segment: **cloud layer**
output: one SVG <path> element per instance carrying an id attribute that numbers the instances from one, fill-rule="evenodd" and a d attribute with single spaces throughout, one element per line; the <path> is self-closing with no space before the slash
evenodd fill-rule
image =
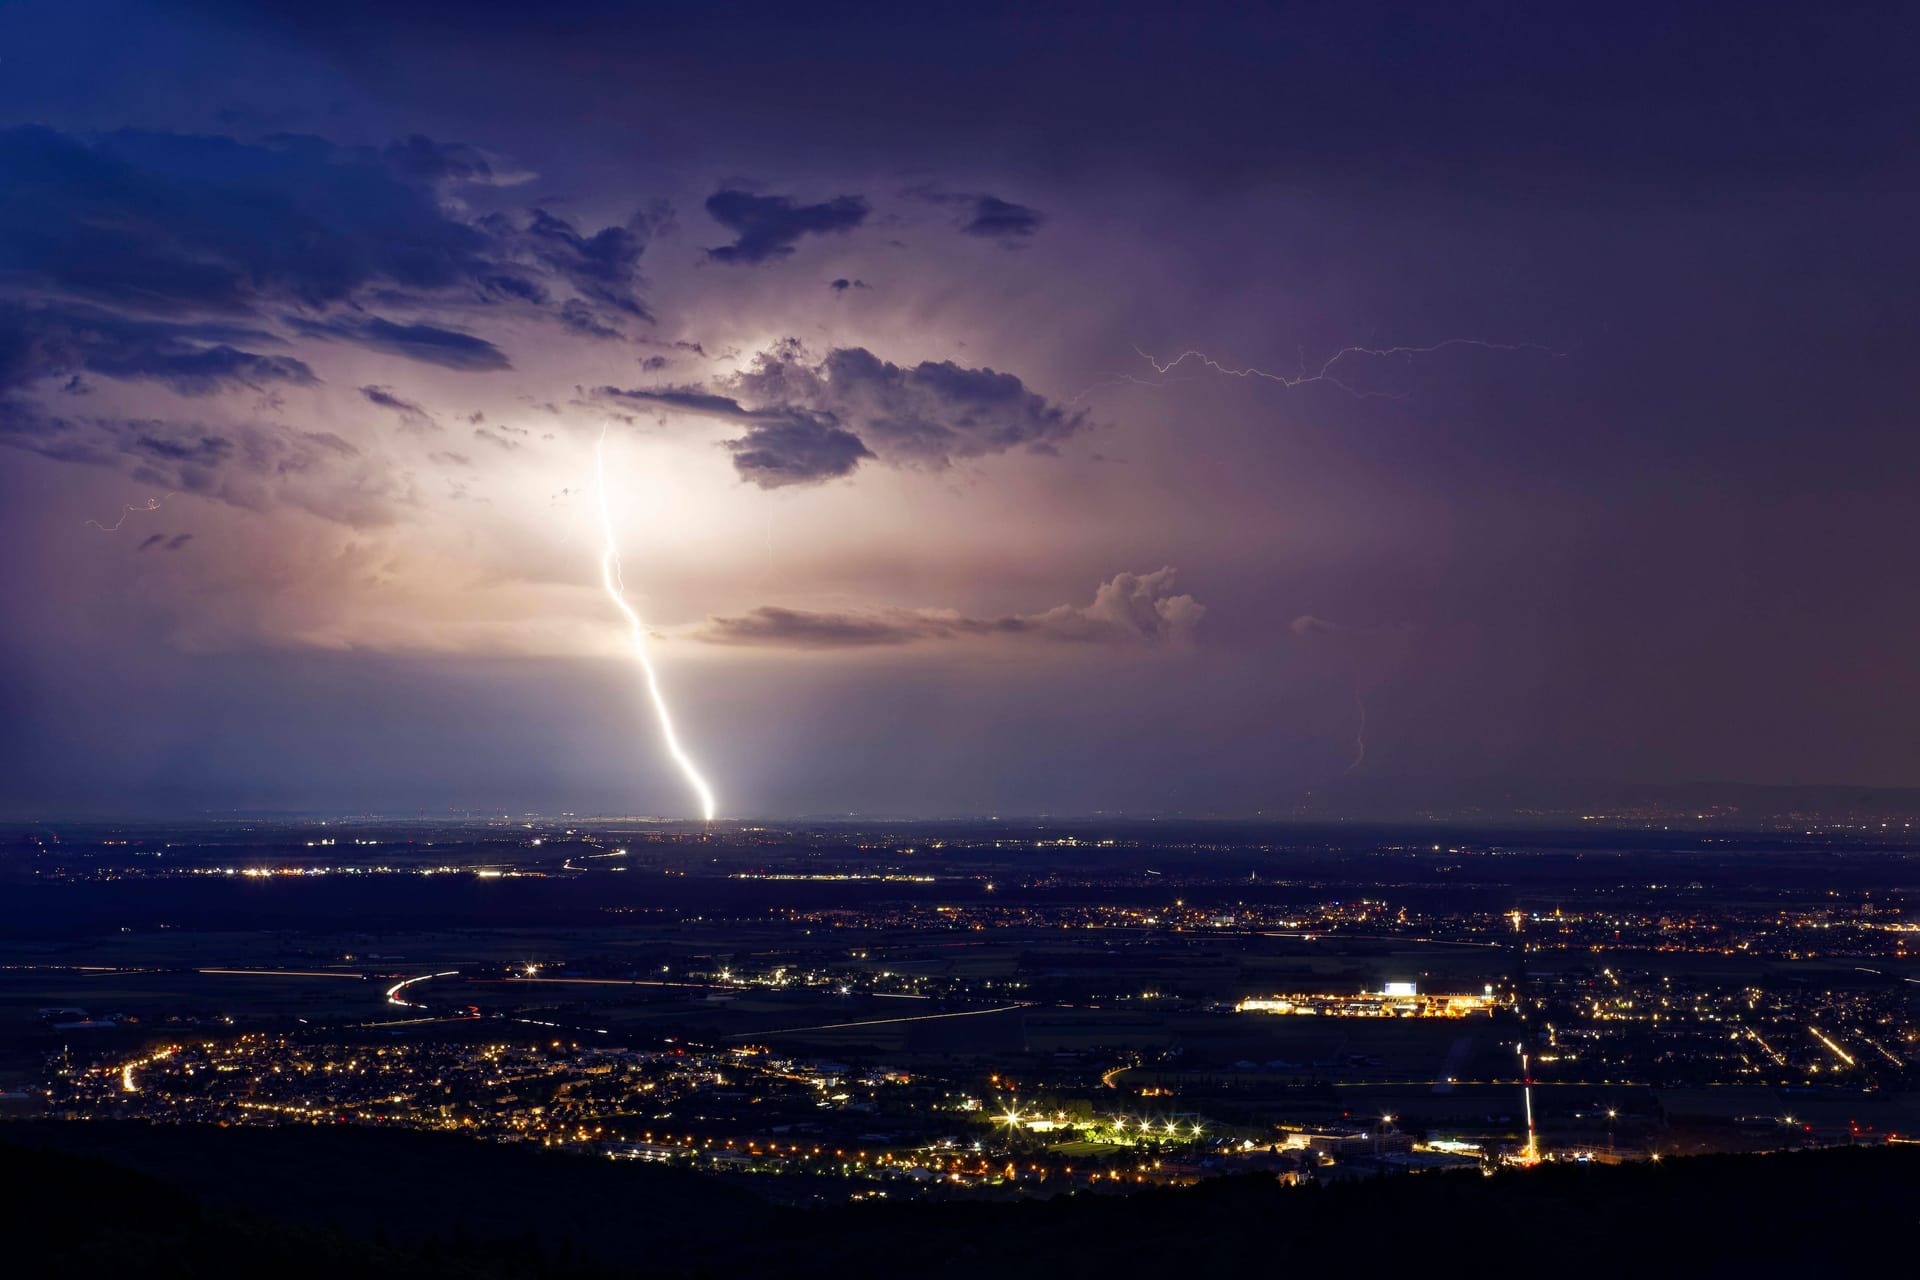
<path id="1" fill-rule="evenodd" d="M 600 388 L 601 398 L 633 405 L 646 405 L 746 424 L 746 432 L 728 442 L 739 475 L 763 488 L 822 482 L 850 474 L 863 460 L 876 459 L 887 466 L 941 469 L 961 460 L 1017 450 L 1047 454 L 1087 426 L 1086 412 L 1065 408 L 1028 389 L 1019 377 L 989 368 L 968 368 L 946 360 L 899 366 L 860 347 L 832 349 L 818 362 L 797 342 L 788 341 L 758 355 L 747 370 L 712 389 L 689 386 L 632 389 Z"/>
<path id="2" fill-rule="evenodd" d="M 1085 644 L 1188 644 L 1206 609 L 1190 595 L 1173 593 L 1175 569 L 1165 567 L 1147 574 L 1121 573 L 1100 585 L 1089 605 L 1061 605 L 1039 613 L 979 618 L 948 610 L 890 610 L 826 613 L 765 605 L 744 615 L 713 618 L 695 637 L 706 642 L 725 645 L 818 650 L 998 639 Z"/>
<path id="3" fill-rule="evenodd" d="M 57 460 L 122 467 L 138 478 L 251 507 L 272 506 L 274 488 L 302 476 L 296 506 L 366 517 L 369 493 L 395 487 L 372 478 L 357 446 L 336 433 L 283 424 L 286 392 L 316 393 L 315 343 L 339 345 L 461 375 L 510 370 L 508 352 L 474 329 L 507 318 L 550 322 L 557 334 L 618 338 L 624 325 L 649 323 L 638 263 L 649 239 L 672 215 L 657 202 L 618 225 L 588 232 L 541 208 L 473 214 L 457 192 L 525 179 L 473 147 L 413 136 L 384 148 L 344 147 L 313 136 L 279 135 L 253 143 L 230 137 L 123 130 L 90 139 L 31 125 L 0 130 L 0 441 Z M 415 430 L 433 429 L 432 413 L 406 389 L 371 383 L 358 394 Z M 128 396 L 91 396 L 111 384 L 150 385 L 200 402 L 188 414 L 162 400 L 127 413 Z M 323 501 L 319 477 L 330 470 L 348 494 Z"/>

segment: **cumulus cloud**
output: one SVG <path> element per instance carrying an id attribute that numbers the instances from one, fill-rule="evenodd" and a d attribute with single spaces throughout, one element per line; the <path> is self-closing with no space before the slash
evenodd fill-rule
<path id="1" fill-rule="evenodd" d="M 728 442 L 738 474 L 762 488 L 814 483 L 849 475 L 864 460 L 873 456 L 858 436 L 834 426 L 830 419 L 798 414 L 790 419 L 754 425 L 742 436 Z"/>
<path id="2" fill-rule="evenodd" d="M 713 644 L 796 649 L 840 649 L 993 639 L 1085 644 L 1182 645 L 1189 644 L 1206 608 L 1190 595 L 1173 593 L 1175 569 L 1165 567 L 1147 574 L 1122 573 L 1100 585 L 1089 605 L 1063 605 L 1038 613 L 979 618 L 952 611 L 895 609 L 851 612 L 823 612 L 764 606 L 743 615 L 712 618 L 695 637 Z"/>
<path id="3" fill-rule="evenodd" d="M 596 394 L 602 398 L 637 406 L 649 406 L 743 423 L 743 434 L 727 441 L 738 475 L 765 489 L 822 482 L 851 474 L 860 463 L 875 456 L 857 435 L 841 427 L 833 415 L 791 405 L 775 405 L 762 409 L 747 408 L 734 398 L 689 387 L 670 386 L 656 389 L 600 388 Z"/>
<path id="4" fill-rule="evenodd" d="M 360 394 L 372 404 L 391 411 L 400 417 L 404 427 L 413 430 L 439 430 L 438 425 L 432 417 L 421 405 L 395 394 L 390 388 L 376 385 L 366 385 L 359 388 Z"/>
<path id="5" fill-rule="evenodd" d="M 600 397 L 746 423 L 749 430 L 729 443 L 740 476 L 766 488 L 818 482 L 846 475 L 868 458 L 890 466 L 947 467 L 957 460 L 1021 450 L 1046 454 L 1086 425 L 1086 413 L 1052 404 L 1012 374 L 940 361 L 900 367 L 863 348 L 835 348 L 817 363 L 798 343 L 789 341 L 757 356 L 748 369 L 723 383 L 719 391 L 686 385 L 647 389 L 600 388 Z"/>
<path id="6" fill-rule="evenodd" d="M 844 233 L 863 223 L 870 210 L 866 201 L 857 196 L 842 196 L 820 204 L 801 205 L 784 196 L 764 196 L 727 188 L 710 196 L 704 204 L 709 215 L 736 235 L 733 243 L 706 250 L 710 260 L 733 264 L 756 264 L 793 254 L 796 241 L 808 234 Z"/>
<path id="7" fill-rule="evenodd" d="M 855 432 L 884 461 L 943 467 L 958 459 L 1001 453 L 1018 447 L 1046 453 L 1084 426 L 1085 414 L 1054 405 L 1025 386 L 1019 377 L 987 368 L 968 368 L 949 361 L 924 361 L 908 367 L 885 361 L 864 348 L 835 348 L 816 365 L 797 346 L 786 345 L 761 354 L 750 368 L 735 378 L 732 389 L 751 402 L 802 407 L 831 415 Z"/>

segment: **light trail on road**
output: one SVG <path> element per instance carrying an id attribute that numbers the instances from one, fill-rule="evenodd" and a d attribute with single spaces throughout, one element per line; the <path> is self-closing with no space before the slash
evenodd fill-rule
<path id="1" fill-rule="evenodd" d="M 196 968 L 194 973 L 206 975 L 302 977 L 349 979 L 363 982 L 368 975 L 361 973 L 350 973 L 335 971 L 311 971 L 221 968 Z"/>
<path id="2" fill-rule="evenodd" d="M 793 1027 L 734 1035 L 727 1039 L 753 1039 L 767 1036 L 836 1029 L 844 1029 L 918 1022 L 1002 1013 L 1033 1007 L 1034 1002 L 1021 1002 L 988 1009 L 959 1011 L 944 1013 L 880 1019 L 864 1020 L 811 1026 Z"/>
<path id="3" fill-rule="evenodd" d="M 385 997 L 388 1003 L 399 1007 L 410 1008 L 425 1008 L 429 1006 L 409 1001 L 400 997 L 399 992 L 418 983 L 437 978 L 458 976 L 458 970 L 421 975 L 401 980 L 386 990 Z"/>
<path id="4" fill-rule="evenodd" d="M 584 985 L 608 985 L 654 987 L 705 990 L 739 990 L 746 989 L 736 985 L 681 982 L 665 980 L 646 980 L 579 978 L 507 977 L 499 981 L 511 983 L 542 983 Z"/>

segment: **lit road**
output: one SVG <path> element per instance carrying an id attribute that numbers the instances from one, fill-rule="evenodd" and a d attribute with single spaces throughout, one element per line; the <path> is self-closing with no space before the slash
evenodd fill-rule
<path id="1" fill-rule="evenodd" d="M 402 1008 L 426 1008 L 426 1005 L 416 1003 L 403 998 L 400 993 L 416 984 L 437 978 L 452 977 L 458 976 L 458 970 L 416 976 L 412 978 L 402 979 L 386 990 L 385 997 L 388 1003 Z"/>
<path id="2" fill-rule="evenodd" d="M 1891 975 L 1880 969 L 1861 966 L 1856 966 L 1857 971 L 1870 973 L 1881 976 L 1892 977 L 1909 984 L 1920 985 L 1920 978 L 1906 977 L 1899 975 Z"/>
<path id="3" fill-rule="evenodd" d="M 1843 1048 L 1823 1032 L 1819 1027 L 1810 1025 L 1807 1030 L 1818 1040 L 1848 1068 L 1857 1064 L 1854 1056 Z"/>
<path id="4" fill-rule="evenodd" d="M 805 1032 L 878 1026 L 921 1022 L 1004 1013 L 1033 1007 L 1034 1002 L 1020 1002 L 992 1008 L 902 1017 L 864 1020 L 796 1027 L 740 1034 L 728 1037 L 730 1039 L 756 1039 L 768 1036 Z"/>
<path id="5" fill-rule="evenodd" d="M 328 978 L 364 981 L 367 975 L 363 973 L 335 971 L 313 971 L 262 969 L 219 968 L 198 968 L 193 972 L 205 975 Z"/>
<path id="6" fill-rule="evenodd" d="M 721 984 L 650 980 L 563 977 L 555 978 L 514 976 L 499 980 L 511 983 L 537 983 L 579 985 L 602 985 L 713 990 L 741 990 L 745 988 L 737 984 Z"/>
<path id="7" fill-rule="evenodd" d="M 1444 939 L 1407 935 L 1375 935 L 1344 933 L 1336 930 L 1296 931 L 1273 931 L 1255 930 L 1247 936 L 1300 939 L 1311 942 L 1317 940 L 1334 942 L 1355 941 L 1375 941 L 1483 949 L 1498 949 L 1508 945 L 1504 942 L 1490 941 Z"/>

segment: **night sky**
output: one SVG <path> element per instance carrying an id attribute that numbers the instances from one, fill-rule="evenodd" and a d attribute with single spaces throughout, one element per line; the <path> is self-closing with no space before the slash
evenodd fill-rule
<path id="1" fill-rule="evenodd" d="M 227 809 L 692 813 L 601 580 L 596 445 L 626 580 L 683 740 L 730 814 L 1280 813 L 1315 788 L 1492 779 L 1920 785 L 1920 391 L 1920 17 L 1912 5 L 1084 5 L 146 4 L 19 0 L 0 9 L 0 814 L 175 814 Z"/>

